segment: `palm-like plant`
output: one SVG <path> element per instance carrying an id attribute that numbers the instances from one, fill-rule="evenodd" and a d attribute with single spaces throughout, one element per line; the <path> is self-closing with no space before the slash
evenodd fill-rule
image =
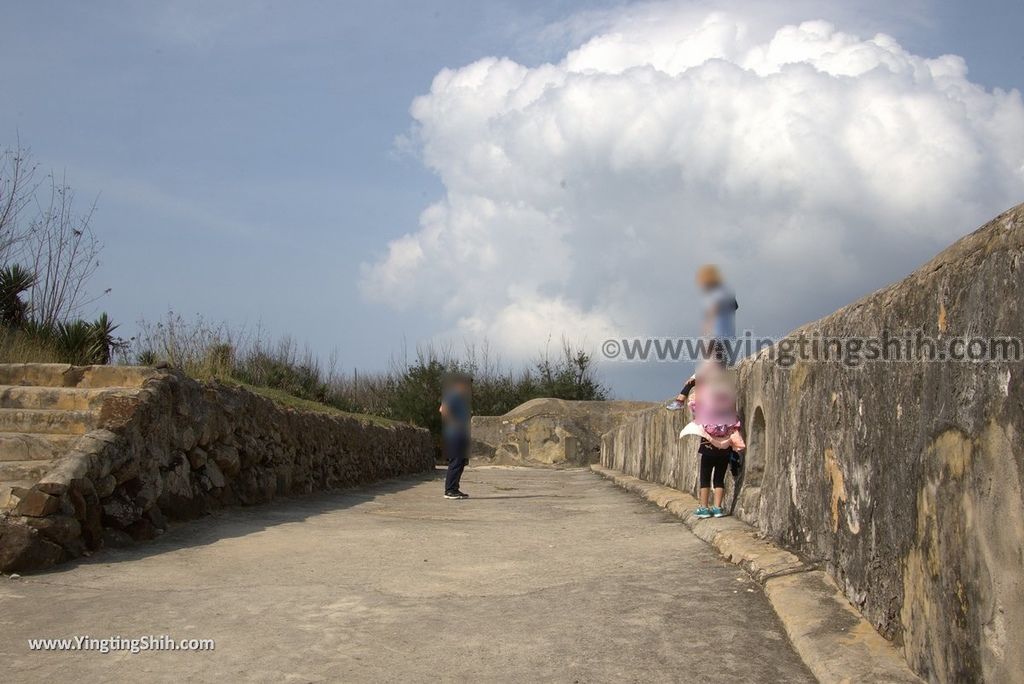
<path id="1" fill-rule="evenodd" d="M 137 353 L 135 361 L 138 365 L 145 366 L 155 366 L 159 361 L 159 357 L 155 351 L 151 349 L 145 349 Z"/>
<path id="2" fill-rule="evenodd" d="M 89 365 L 93 363 L 93 355 L 95 351 L 95 337 L 92 325 L 82 320 L 57 323 L 54 333 L 54 340 L 57 348 L 64 362 L 76 365 Z"/>
<path id="3" fill-rule="evenodd" d="M 112 351 L 117 341 L 114 337 L 114 331 L 118 328 L 104 312 L 89 326 L 91 331 L 91 340 L 87 351 L 91 363 L 98 364 L 106 364 L 110 363 Z"/>
<path id="4" fill-rule="evenodd" d="M 18 264 L 13 264 L 0 269 L 0 323 L 10 327 L 18 327 L 24 324 L 28 318 L 28 305 L 20 296 L 34 286 L 37 277 L 29 270 Z"/>

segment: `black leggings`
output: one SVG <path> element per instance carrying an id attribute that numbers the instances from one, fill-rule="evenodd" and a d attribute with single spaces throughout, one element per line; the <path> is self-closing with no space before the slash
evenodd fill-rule
<path id="1" fill-rule="evenodd" d="M 732 449 L 718 449 L 706 441 L 702 441 L 698 451 L 701 458 L 700 463 L 700 488 L 709 488 L 712 484 L 716 488 L 724 488 L 724 482 L 730 459 Z"/>

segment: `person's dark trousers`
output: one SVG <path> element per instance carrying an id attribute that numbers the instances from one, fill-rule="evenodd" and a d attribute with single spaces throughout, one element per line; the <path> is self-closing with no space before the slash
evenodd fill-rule
<path id="1" fill-rule="evenodd" d="M 466 434 L 457 433 L 444 436 L 444 448 L 448 463 L 445 481 L 445 493 L 458 491 L 462 474 L 468 462 L 468 438 Z"/>

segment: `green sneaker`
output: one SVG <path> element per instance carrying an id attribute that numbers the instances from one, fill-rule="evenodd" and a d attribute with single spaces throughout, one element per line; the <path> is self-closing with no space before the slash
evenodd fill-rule
<path id="1" fill-rule="evenodd" d="M 718 518 L 725 516 L 725 511 L 720 507 L 715 506 L 710 509 L 710 513 L 713 517 Z"/>
<path id="2" fill-rule="evenodd" d="M 698 518 L 704 519 L 712 517 L 712 511 L 706 507 L 702 506 L 695 509 L 694 515 Z"/>

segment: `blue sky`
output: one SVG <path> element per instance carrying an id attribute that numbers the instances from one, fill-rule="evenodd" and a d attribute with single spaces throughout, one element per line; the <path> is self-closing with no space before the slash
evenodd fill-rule
<path id="1" fill-rule="evenodd" d="M 0 144 L 11 145 L 18 135 L 44 166 L 65 170 L 82 198 L 100 195 L 94 227 L 105 246 L 94 290 L 113 289 L 99 304 L 130 334 L 139 318 L 158 319 L 167 309 L 294 336 L 325 356 L 335 348 L 343 368 L 380 369 L 406 343 L 482 331 L 493 337 L 522 307 L 566 305 L 583 320 L 624 320 L 590 282 L 535 275 L 526 282 L 504 282 L 498 293 L 529 291 L 529 296 L 509 295 L 507 319 L 489 318 L 488 306 L 462 300 L 475 281 L 461 279 L 457 264 L 435 270 L 417 266 L 403 275 L 416 291 L 436 293 L 437 307 L 424 297 L 404 306 L 394 300 L 406 290 L 372 292 L 397 263 L 388 254 L 393 241 L 421 230 L 421 211 L 466 192 L 458 183 L 459 155 L 473 139 L 420 138 L 412 126 L 433 130 L 431 120 L 409 114 L 414 98 L 431 93 L 430 105 L 468 107 L 464 100 L 446 102 L 430 85 L 442 69 L 460 69 L 489 56 L 506 57 L 527 68 L 564 60 L 566 52 L 648 6 L 570 2 L 187 2 L 6 2 L 0 32 Z M 970 81 L 987 89 L 1024 89 L 1024 52 L 1019 37 L 1024 21 L 1024 4 L 991 2 L 911 2 L 894 11 L 882 3 L 793 3 L 779 20 L 753 20 L 771 30 L 790 22 L 822 18 L 855 35 L 891 34 L 908 53 L 928 58 L 952 52 L 966 60 Z M 907 271 L 939 245 L 975 226 L 959 225 L 909 247 L 879 270 L 844 280 L 819 299 L 803 299 L 770 320 L 783 329 L 821 315 Z M 604 372 L 620 396 L 656 397 L 670 394 L 678 373 L 668 367 L 607 367 Z M 634 297 L 664 296 L 663 315 L 678 320 L 628 319 L 616 331 L 689 333 L 689 311 L 672 298 L 689 299 L 687 274 L 676 294 L 650 287 L 630 293 Z M 1013 186 L 956 215 L 984 221 L 1014 190 Z M 564 256 L 579 270 L 592 260 L 568 243 Z M 581 224 L 598 205 L 573 206 Z M 759 263 L 753 253 L 738 260 L 745 272 Z M 491 240 L 488 249 L 509 255 L 514 248 Z M 721 3 L 675 3 L 710 11 Z M 984 183 L 984 158 L 971 182 Z M 508 347 L 510 360 L 523 353 L 521 344 Z M 741 3 L 721 7 L 744 15 Z M 635 214 L 650 204 L 640 197 Z"/>

